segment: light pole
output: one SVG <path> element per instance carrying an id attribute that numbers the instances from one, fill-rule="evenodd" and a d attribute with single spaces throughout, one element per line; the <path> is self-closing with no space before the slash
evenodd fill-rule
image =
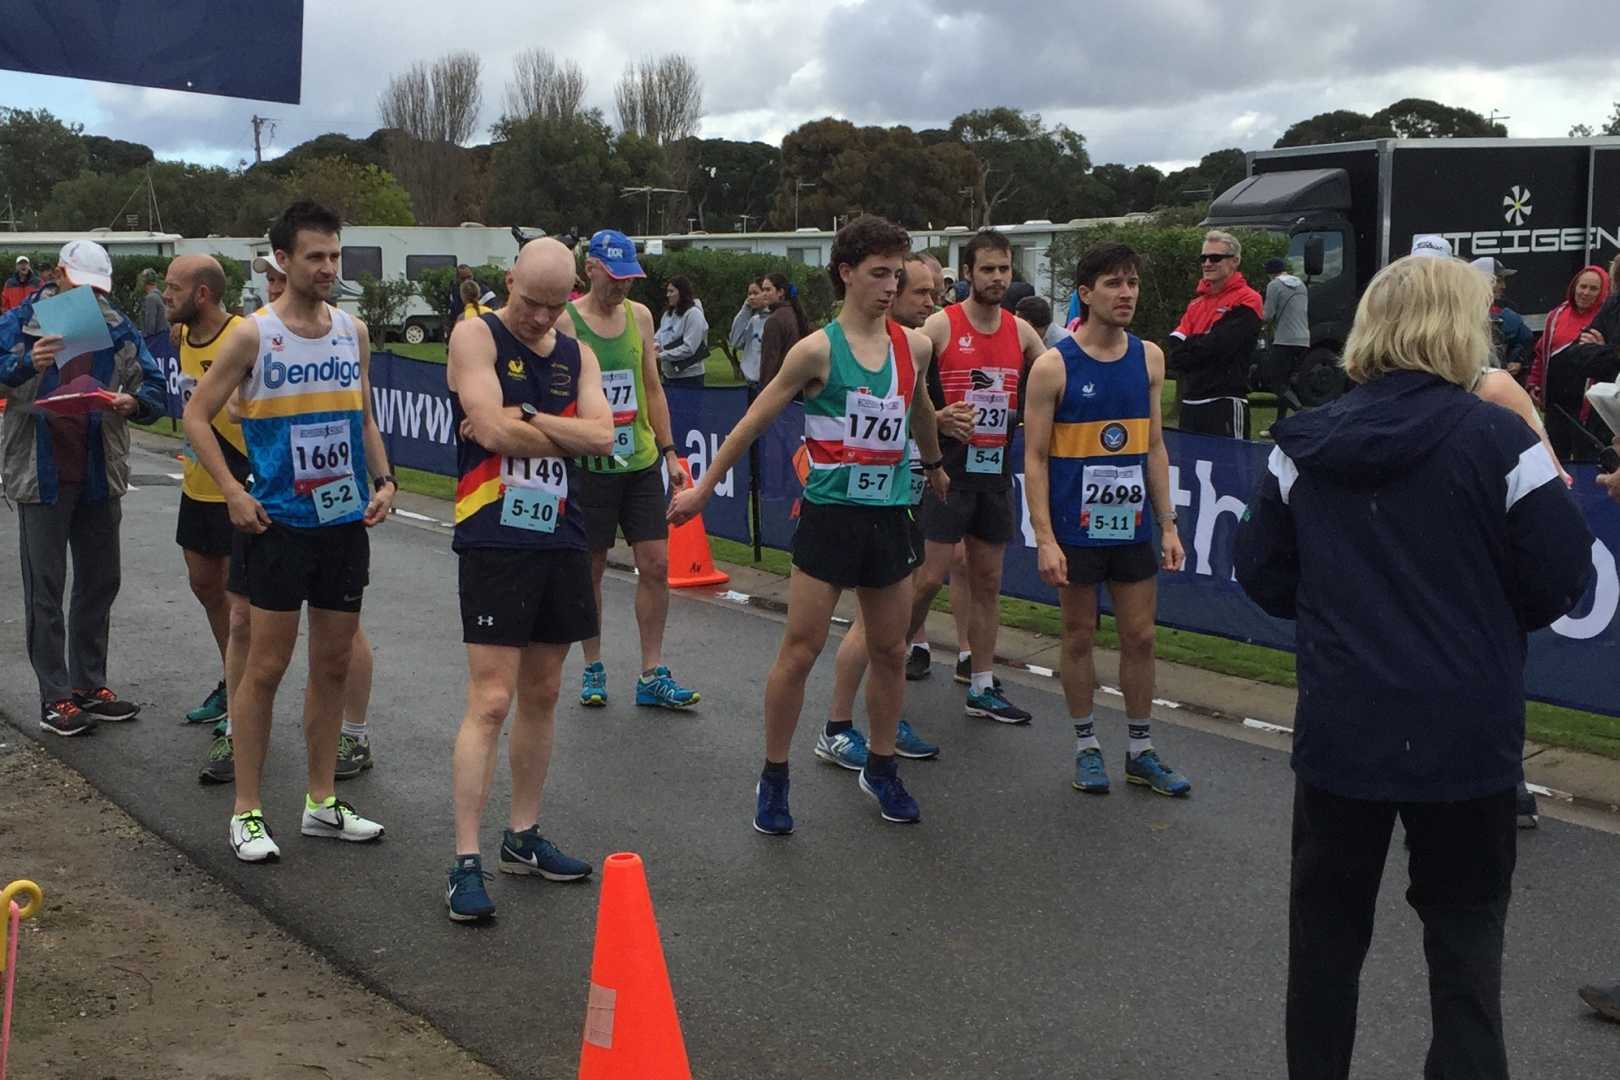
<path id="1" fill-rule="evenodd" d="M 796 179 L 794 192 L 795 196 L 794 212 L 794 227 L 796 232 L 799 227 L 799 201 L 800 191 L 805 188 L 816 188 L 815 182 L 808 182 L 801 179 Z"/>

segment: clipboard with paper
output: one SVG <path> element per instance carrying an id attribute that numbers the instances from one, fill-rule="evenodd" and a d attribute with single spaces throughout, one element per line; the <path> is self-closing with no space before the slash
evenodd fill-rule
<path id="1" fill-rule="evenodd" d="M 50 335 L 60 336 L 64 341 L 55 363 L 60 367 L 81 355 L 110 348 L 112 341 L 106 321 L 92 289 L 88 286 L 80 286 L 39 301 L 33 305 L 33 316 L 43 336 Z"/>

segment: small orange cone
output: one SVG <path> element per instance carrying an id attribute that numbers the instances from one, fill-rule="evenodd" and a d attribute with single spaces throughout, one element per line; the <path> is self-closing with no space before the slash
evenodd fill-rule
<path id="1" fill-rule="evenodd" d="M 609 855 L 604 866 L 579 1076 L 578 1080 L 690 1080 L 691 1075 L 641 858 L 632 852 Z"/>
<path id="2" fill-rule="evenodd" d="M 702 517 L 699 515 L 683 524 L 670 527 L 668 541 L 668 585 L 673 588 L 685 588 L 726 584 L 730 575 L 716 569 Z M 690 481 L 691 473 L 685 458 L 677 458 L 678 462 Z"/>

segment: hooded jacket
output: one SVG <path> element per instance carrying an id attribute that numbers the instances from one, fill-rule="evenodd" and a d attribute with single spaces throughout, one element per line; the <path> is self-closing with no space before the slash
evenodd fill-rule
<path id="1" fill-rule="evenodd" d="M 1265 291 L 1263 321 L 1273 324 L 1272 345 L 1288 347 L 1309 347 L 1310 343 L 1307 288 L 1301 280 L 1292 274 L 1284 273 L 1276 276 L 1268 283 Z"/>
<path id="2" fill-rule="evenodd" d="M 1277 445 L 1239 527 L 1235 558 L 1237 580 L 1252 599 L 1271 615 L 1295 620 L 1298 697 L 1292 766 L 1302 781 L 1341 797 L 1385 801 L 1450 801 L 1476 798 L 1513 788 L 1522 778 L 1526 633 L 1551 624 L 1577 604 L 1593 574 L 1590 531 L 1536 434 L 1517 416 L 1433 375 L 1403 371 L 1381 377 L 1320 408 L 1288 417 L 1273 429 Z"/>
<path id="3" fill-rule="evenodd" d="M 55 285 L 45 287 L 35 297 L 0 316 L 0 391 L 10 402 L 0 422 L 0 472 L 7 495 L 16 502 L 55 504 L 58 492 L 58 472 L 49 422 L 30 407 L 35 400 L 60 387 L 61 368 L 38 373 L 32 364 L 32 343 L 42 333 L 33 315 L 33 301 L 56 293 Z M 84 499 L 94 502 L 121 497 L 128 489 L 129 422 L 151 423 L 166 413 L 167 382 L 135 326 L 100 292 L 97 298 L 112 340 L 112 347 L 90 354 L 89 373 L 101 386 L 133 395 L 137 410 L 127 419 L 111 411 L 92 412 L 84 419 L 85 451 Z"/>
<path id="4" fill-rule="evenodd" d="M 1185 401 L 1201 401 L 1218 397 L 1247 397 L 1250 362 L 1263 320 L 1263 302 L 1260 294 L 1250 287 L 1240 272 L 1233 272 L 1218 290 L 1212 290 L 1208 281 L 1200 281 L 1197 292 L 1172 335 L 1166 366 L 1176 374 Z"/>

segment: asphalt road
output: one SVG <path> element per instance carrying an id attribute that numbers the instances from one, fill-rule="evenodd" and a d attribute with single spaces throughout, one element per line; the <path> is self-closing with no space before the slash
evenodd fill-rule
<path id="1" fill-rule="evenodd" d="M 1192 799 L 1174 802 L 1122 784 L 1123 720 L 1107 712 L 1101 726 L 1117 788 L 1105 799 L 1071 791 L 1071 732 L 1054 682 L 1013 687 L 1038 719 L 1022 730 L 965 718 L 945 667 L 908 691 L 908 717 L 945 747 L 941 760 L 902 766 L 924 816 L 915 828 L 884 824 L 851 773 L 817 763 L 810 747 L 831 683 L 831 650 L 816 670 L 793 759 L 796 836 L 765 839 L 749 827 L 761 751 L 759 703 L 780 624 L 747 608 L 682 597 L 672 605 L 668 662 L 705 700 L 686 716 L 635 709 L 630 681 L 636 657 L 630 582 L 614 576 L 605 595 L 611 706 L 588 712 L 567 701 L 581 664 L 571 657 L 542 829 L 566 850 L 596 863 L 615 850 L 637 851 L 645 859 L 694 1073 L 709 1078 L 1281 1076 L 1290 770 L 1279 752 L 1179 725 L 1158 725 L 1160 751 L 1196 782 Z M 379 767 L 340 791 L 389 830 L 380 846 L 352 846 L 299 838 L 301 666 L 290 672 L 276 715 L 265 808 L 284 850 L 279 866 L 240 865 L 225 840 L 230 793 L 194 782 L 209 736 L 177 722 L 214 684 L 217 658 L 173 545 L 173 462 L 136 450 L 136 490 L 124 501 L 124 587 L 115 612 L 112 680 L 145 708 L 141 722 L 47 745 L 140 820 L 316 948 L 512 1076 L 573 1076 L 585 1012 L 597 888 L 497 876 L 498 922 L 480 930 L 446 921 L 441 894 L 452 849 L 448 760 L 466 683 L 447 530 L 395 521 L 373 533 L 373 580 L 363 618 L 378 651 L 372 721 Z M 1522 842 L 1506 965 L 1508 1040 L 1516 1074 L 1609 1080 L 1620 1062 L 1620 1030 L 1590 1017 L 1573 992 L 1577 981 L 1620 977 L 1620 836 L 1546 819 Z M 1419 926 L 1401 898 L 1406 876 L 1397 840 L 1385 880 L 1378 933 L 1364 975 L 1357 1077 L 1419 1076 L 1429 1025 Z M 36 688 L 23 653 L 21 607 L 12 577 L 1 605 L 0 643 L 14 659 L 0 689 L 0 710 L 33 735 Z M 485 854 L 492 864 L 508 788 L 501 775 L 487 820 Z M 15 516 L 0 513 L 0 551 L 14 551 Z"/>

